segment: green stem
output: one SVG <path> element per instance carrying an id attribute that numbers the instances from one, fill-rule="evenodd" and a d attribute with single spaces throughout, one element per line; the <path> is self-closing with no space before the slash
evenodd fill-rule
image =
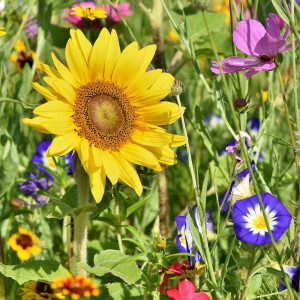
<path id="1" fill-rule="evenodd" d="M 276 257 L 280 267 L 285 284 L 292 299 L 294 299 L 293 294 L 287 275 L 284 271 L 281 261 L 281 258 L 274 239 L 270 226 L 269 222 L 262 200 L 258 186 L 258 184 L 251 167 L 251 162 L 249 157 L 247 154 L 247 150 L 244 139 L 241 139 L 241 145 L 242 155 L 246 158 L 246 162 L 254 187 L 254 189 L 259 201 L 260 207 L 262 211 L 267 228 Z M 202 12 L 204 21 L 210 41 L 214 55 L 217 61 L 218 66 L 220 70 L 222 82 L 223 82 L 225 93 L 227 99 L 236 130 L 239 132 L 239 125 L 238 121 L 232 100 L 230 97 L 228 86 L 223 72 L 213 39 L 207 21 L 206 17 L 205 12 Z"/>
<path id="2" fill-rule="evenodd" d="M 258 0 L 255 0 L 254 9 L 253 15 L 252 18 L 253 19 L 255 20 L 257 15 L 258 4 Z"/>
<path id="3" fill-rule="evenodd" d="M 0 233 L 0 249 L 3 266 L 4 265 L 6 264 L 4 248 L 2 239 L 1 232 Z M 7 277 L 3 275 L 3 282 L 4 288 L 5 300 L 8 300 L 8 292 L 7 281 Z"/>
<path id="4" fill-rule="evenodd" d="M 255 251 L 253 248 L 252 251 L 251 258 L 248 271 L 246 281 L 245 287 L 241 294 L 240 299 L 240 300 L 244 300 L 246 296 L 247 290 L 248 290 L 251 279 L 252 271 L 254 265 L 255 257 Z"/>
<path id="5" fill-rule="evenodd" d="M 147 274 L 148 283 L 150 281 L 149 279 L 151 275 L 153 270 L 153 266 L 155 265 L 151 264 L 150 264 Z M 148 298 L 148 291 L 147 286 L 146 284 L 144 291 L 144 300 L 147 300 Z"/>
<path id="6" fill-rule="evenodd" d="M 90 212 L 84 212 L 74 217 L 74 253 L 76 257 L 76 263 L 80 262 L 87 263 L 87 242 L 88 224 Z M 83 167 L 77 154 L 75 154 L 74 161 L 74 177 L 76 181 L 78 188 L 78 207 L 84 206 L 89 204 L 89 178 Z M 76 274 L 79 274 L 86 278 L 86 271 L 76 265 Z"/>
<path id="7" fill-rule="evenodd" d="M 116 228 L 115 226 L 117 238 L 120 251 L 124 253 L 124 251 L 122 241 L 120 229 L 121 229 L 121 220 L 120 215 L 119 200 L 116 194 L 115 197 L 115 205 L 116 223 Z"/>
<path id="8" fill-rule="evenodd" d="M 186 142 L 187 153 L 189 165 L 190 172 L 191 174 L 195 197 L 198 205 L 200 202 L 198 191 L 199 191 L 197 183 L 194 169 L 192 161 L 191 150 L 190 151 L 189 141 L 185 124 L 183 114 L 181 103 L 179 95 L 176 96 L 176 97 L 180 112 L 180 115 L 184 133 L 185 138 Z M 208 243 L 206 234 L 205 233 L 201 236 L 203 237 L 205 251 L 206 255 L 207 263 L 208 270 L 212 281 L 216 289 L 216 295 L 218 299 L 222 297 L 217 289 L 217 283 L 212 265 L 211 253 L 210 252 L 208 247 Z"/>

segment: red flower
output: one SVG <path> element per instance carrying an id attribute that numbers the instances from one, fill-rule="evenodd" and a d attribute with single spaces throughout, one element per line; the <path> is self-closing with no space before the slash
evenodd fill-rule
<path id="1" fill-rule="evenodd" d="M 190 281 L 186 279 L 184 280 L 179 282 L 178 285 L 178 289 L 170 289 L 167 291 L 167 295 L 168 295 L 170 299 L 177 300 L 210 300 L 209 296 L 202 292 L 195 293 L 195 288 L 194 284 Z"/>

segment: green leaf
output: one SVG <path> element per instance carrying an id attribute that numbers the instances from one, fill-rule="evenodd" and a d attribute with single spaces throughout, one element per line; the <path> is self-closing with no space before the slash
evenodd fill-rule
<path id="1" fill-rule="evenodd" d="M 50 193 L 49 195 L 53 203 L 52 206 L 52 210 L 50 214 L 49 213 L 48 218 L 55 218 L 62 219 L 66 216 L 72 214 L 77 216 L 85 212 L 93 212 L 97 211 L 97 209 L 96 205 L 91 204 L 83 206 L 78 206 L 78 189 L 77 185 L 74 185 L 68 190 L 62 198 L 61 200 L 57 200 L 57 197 L 51 197 Z"/>
<path id="2" fill-rule="evenodd" d="M 31 70 L 31 66 L 28 64 L 30 63 L 25 63 L 23 70 L 22 76 L 22 80 L 20 88 L 18 92 L 18 94 L 17 98 L 22 99 L 22 98 L 25 99 L 28 97 L 30 90 L 31 92 L 31 87 L 30 82 L 32 81 Z"/>
<path id="3" fill-rule="evenodd" d="M 134 283 L 140 279 L 142 274 L 141 270 L 137 267 L 136 263 L 132 261 L 127 261 L 123 259 L 131 257 L 126 255 L 120 251 L 116 250 L 106 250 L 101 252 L 94 257 L 94 262 L 95 266 L 91 267 L 84 263 L 78 263 L 77 265 L 87 271 L 100 277 L 108 273 L 110 273 L 122 279 L 127 283 Z"/>
<path id="4" fill-rule="evenodd" d="M 134 300 L 134 299 L 138 300 L 142 299 L 144 291 L 144 288 L 140 286 L 138 287 L 121 283 L 110 283 L 112 284 L 108 284 L 101 286 L 100 285 L 101 293 L 101 299 L 104 300 L 119 300 L 130 299 Z"/>
<path id="5" fill-rule="evenodd" d="M 24 282 L 31 281 L 40 281 L 51 282 L 58 277 L 65 276 L 70 272 L 66 268 L 54 260 L 35 260 L 27 262 L 21 263 L 17 265 L 5 265 L 0 262 L 0 271 L 4 276 L 9 277 L 17 281 L 21 286 Z"/>
<path id="6" fill-rule="evenodd" d="M 275 0 L 271 0 L 272 3 L 277 12 L 284 21 L 284 22 L 290 26 L 288 17 L 284 9 L 279 1 Z"/>
<path id="7" fill-rule="evenodd" d="M 53 25 L 50 25 L 50 30 L 51 34 L 52 42 L 53 45 L 60 48 L 64 48 L 65 47 L 67 42 L 70 37 L 70 30 L 67 28 L 65 28 Z"/>
<path id="8" fill-rule="evenodd" d="M 15 182 L 15 179 L 17 175 L 18 169 L 19 157 L 17 149 L 12 139 L 7 131 L 3 129 L 0 129 L 0 197 L 4 195 Z"/>
<path id="9" fill-rule="evenodd" d="M 145 204 L 147 201 L 152 195 L 149 195 L 147 196 L 141 200 L 135 203 L 127 208 L 127 211 L 125 219 L 129 217 L 132 213 Z"/>
<path id="10" fill-rule="evenodd" d="M 261 287 L 262 281 L 262 275 L 260 274 L 255 274 L 251 279 L 247 292 L 247 296 L 255 296 Z"/>

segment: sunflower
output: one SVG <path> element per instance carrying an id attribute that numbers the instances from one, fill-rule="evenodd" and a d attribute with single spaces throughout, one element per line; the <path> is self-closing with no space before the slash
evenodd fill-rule
<path id="1" fill-rule="evenodd" d="M 26 261 L 30 259 L 32 255 L 35 255 L 41 252 L 43 250 L 38 246 L 39 242 L 39 241 L 36 235 L 33 233 L 22 227 L 18 227 L 18 233 L 13 235 L 9 238 L 8 242 L 13 251 L 16 251 L 18 256 L 20 260 Z"/>
<path id="2" fill-rule="evenodd" d="M 24 42 L 23 42 L 20 40 L 18 40 L 15 45 L 15 49 L 18 54 L 19 55 L 13 54 L 12 55 L 11 53 L 10 58 L 15 64 L 18 72 L 22 74 L 24 69 L 25 64 L 27 63 L 32 67 L 36 55 L 35 51 L 32 50 L 28 52 L 26 52 L 26 48 Z M 37 69 L 41 70 L 41 63 L 38 59 L 37 65 Z"/>
<path id="3" fill-rule="evenodd" d="M 7 33 L 3 31 L 4 29 L 4 27 L 0 27 L 0 36 L 2 36 L 6 34 Z"/>
<path id="4" fill-rule="evenodd" d="M 25 287 L 19 289 L 21 290 L 20 295 L 22 295 L 22 300 L 30 300 L 34 299 L 36 300 L 57 299 L 63 299 L 65 298 L 62 293 L 55 290 L 51 288 L 50 284 L 42 282 L 26 282 L 28 283 L 24 283 Z"/>
<path id="5" fill-rule="evenodd" d="M 87 279 L 84 278 L 80 275 L 73 277 L 73 275 L 69 273 L 67 277 L 62 277 L 55 279 L 53 284 L 51 286 L 52 289 L 61 289 L 63 294 L 66 295 L 70 295 L 71 299 L 78 300 L 76 299 L 81 299 L 81 297 L 83 297 L 87 298 L 91 296 L 96 296 L 96 297 L 100 295 L 100 291 L 98 287 L 93 283 L 91 278 L 87 278 Z"/>
<path id="6" fill-rule="evenodd" d="M 90 179 L 90 187 L 96 202 L 100 202 L 104 194 L 106 175 L 114 186 L 120 180 L 136 190 L 137 195 L 141 195 L 143 188 L 135 168 L 134 164 L 141 165 L 158 171 L 162 170 L 160 163 L 171 165 L 176 163 L 176 153 L 169 148 L 179 146 L 185 143 L 184 137 L 168 133 L 158 125 L 173 124 L 180 116 L 180 111 L 177 104 L 159 100 L 167 96 L 170 92 L 174 79 L 170 74 L 157 70 L 145 72 L 155 53 L 156 46 L 151 45 L 139 50 L 136 42 L 131 43 L 121 53 L 117 34 L 113 29 L 111 33 L 104 27 L 93 47 L 80 30 L 71 29 L 71 36 L 66 47 L 66 59 L 68 68 L 61 63 L 52 52 L 52 58 L 56 69 L 46 65 L 42 65 L 48 76 L 43 79 L 52 87 L 45 87 L 33 82 L 32 86 L 49 101 L 33 110 L 39 116 L 33 119 L 23 119 L 24 123 L 31 126 L 38 131 L 57 135 L 46 152 L 47 157 L 64 155 L 75 149 Z"/>

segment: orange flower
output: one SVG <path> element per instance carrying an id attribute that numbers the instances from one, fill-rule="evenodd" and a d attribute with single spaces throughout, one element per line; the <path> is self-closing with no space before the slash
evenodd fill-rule
<path id="1" fill-rule="evenodd" d="M 66 277 L 62 277 L 55 279 L 53 284 L 51 286 L 52 289 L 61 289 L 64 295 L 70 295 L 70 297 L 74 300 L 80 299 L 82 297 L 98 296 L 100 295 L 100 291 L 98 287 L 94 284 L 92 283 L 92 279 L 90 278 L 85 279 L 80 275 L 75 276 L 74 278 L 72 274 L 70 274 Z"/>

